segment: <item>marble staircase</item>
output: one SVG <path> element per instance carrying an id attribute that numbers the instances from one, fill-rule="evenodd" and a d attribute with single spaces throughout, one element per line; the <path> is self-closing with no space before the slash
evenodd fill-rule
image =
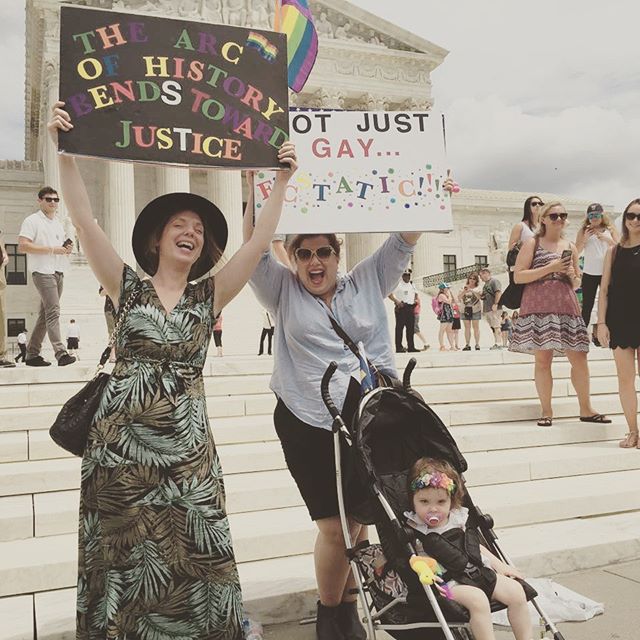
<path id="1" fill-rule="evenodd" d="M 561 358 L 554 364 L 554 427 L 543 429 L 534 424 L 539 411 L 532 376 L 532 359 L 502 351 L 419 353 L 413 384 L 448 425 L 470 465 L 466 478 L 475 503 L 495 517 L 498 534 L 505 549 L 528 575 L 548 575 L 640 557 L 640 452 L 619 449 L 616 442 L 626 430 L 618 399 L 614 364 L 607 350 L 594 350 L 590 355 L 594 406 L 614 418 L 613 425 L 580 424 L 567 361 Z M 80 462 L 50 442 L 47 431 L 59 407 L 93 372 L 84 362 L 69 367 L 38 370 L 23 368 L 0 371 L 0 621 L 0 640 L 37 639 L 72 637 L 76 572 L 76 535 Z M 205 371 L 205 387 L 212 426 L 225 473 L 231 527 L 248 609 L 267 623 L 305 616 L 314 600 L 312 551 L 315 531 L 288 471 L 272 425 L 273 395 L 267 390 L 272 358 L 236 357 L 208 360 Z M 408 357 L 399 355 L 398 364 L 403 367 Z"/>

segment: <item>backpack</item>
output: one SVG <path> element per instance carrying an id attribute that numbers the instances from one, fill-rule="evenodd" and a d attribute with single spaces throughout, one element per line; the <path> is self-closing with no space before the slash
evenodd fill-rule
<path id="1" fill-rule="evenodd" d="M 432 298 L 431 302 L 433 311 L 438 317 L 441 313 L 442 309 L 442 304 L 438 299 L 439 294 Z"/>

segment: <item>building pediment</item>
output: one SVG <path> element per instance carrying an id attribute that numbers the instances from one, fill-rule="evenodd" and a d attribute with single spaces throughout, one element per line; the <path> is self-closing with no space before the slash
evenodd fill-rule
<path id="1" fill-rule="evenodd" d="M 383 47 L 399 51 L 405 51 L 429 55 L 438 60 L 438 64 L 445 58 L 449 51 L 421 37 L 351 3 L 346 0 L 311 0 L 310 6 L 313 12 L 317 31 L 323 40 L 340 40 L 360 43 L 365 45 Z"/>

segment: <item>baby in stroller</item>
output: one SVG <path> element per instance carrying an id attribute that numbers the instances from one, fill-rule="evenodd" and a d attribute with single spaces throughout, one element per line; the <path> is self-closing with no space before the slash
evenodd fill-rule
<path id="1" fill-rule="evenodd" d="M 419 458 L 413 466 L 408 477 L 409 504 L 413 504 L 413 511 L 405 511 L 407 525 L 418 533 L 418 550 L 438 561 L 444 570 L 443 576 L 435 580 L 446 583 L 452 599 L 468 609 L 470 617 L 470 626 L 476 640 L 495 640 L 491 615 L 490 598 L 503 603 L 507 608 L 507 613 L 516 640 L 529 640 L 533 637 L 532 628 L 526 597 L 522 586 L 515 578 L 522 579 L 521 575 L 514 567 L 507 565 L 480 544 L 476 532 L 465 528 L 469 510 L 461 505 L 465 489 L 458 473 L 445 461 L 432 458 Z"/>

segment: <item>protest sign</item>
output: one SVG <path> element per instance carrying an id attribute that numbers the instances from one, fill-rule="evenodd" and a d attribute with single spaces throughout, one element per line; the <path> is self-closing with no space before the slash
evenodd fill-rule
<path id="1" fill-rule="evenodd" d="M 239 168 L 278 167 L 277 150 L 288 137 L 287 41 L 283 34 L 253 29 L 67 6 L 62 6 L 60 42 L 60 97 L 71 116 L 74 127 L 70 133 L 59 132 L 59 150 L 75 154 L 126 160 Z"/>
<path id="2" fill-rule="evenodd" d="M 447 175 L 441 114 L 419 112 L 291 111 L 290 116 L 291 139 L 296 144 L 300 168 L 287 187 L 285 205 L 278 232 L 285 233 L 418 231 L 450 231 L 452 227 L 450 196 L 442 187 Z M 270 193 L 273 172 L 259 171 L 255 177 L 254 195 L 257 215 Z"/>

